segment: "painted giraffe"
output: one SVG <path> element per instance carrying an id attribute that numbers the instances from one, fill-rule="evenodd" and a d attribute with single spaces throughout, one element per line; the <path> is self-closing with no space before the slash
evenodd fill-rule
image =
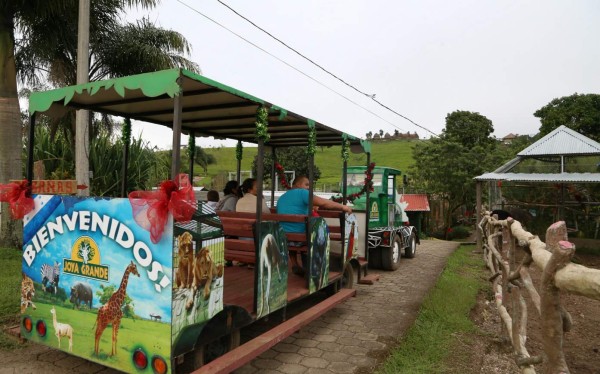
<path id="1" fill-rule="evenodd" d="M 95 340 L 95 354 L 98 355 L 99 351 L 99 343 L 103 332 L 108 324 L 112 324 L 112 347 L 111 356 L 116 354 L 117 340 L 118 330 L 123 313 L 121 307 L 126 295 L 126 290 L 130 273 L 139 276 L 136 265 L 132 261 L 127 267 L 123 276 L 119 289 L 115 291 L 106 304 L 99 308 L 98 311 L 96 323 Z"/>

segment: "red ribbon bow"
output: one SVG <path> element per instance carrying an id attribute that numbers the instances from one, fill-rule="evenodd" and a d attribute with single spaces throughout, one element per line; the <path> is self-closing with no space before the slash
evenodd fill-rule
<path id="1" fill-rule="evenodd" d="M 13 182 L 6 184 L 0 184 L 0 202 L 9 202 L 11 214 L 14 219 L 21 219 L 32 210 L 34 209 L 34 201 L 31 196 L 31 190 L 27 179 L 19 182 Z"/>
<path id="2" fill-rule="evenodd" d="M 168 218 L 168 212 L 172 213 L 175 221 L 190 221 L 196 209 L 195 195 L 187 174 L 179 174 L 176 181 L 168 180 L 160 183 L 158 190 L 154 191 L 134 191 L 129 194 L 129 198 L 133 213 L 134 219 L 139 226 L 150 232 L 151 239 L 154 244 L 159 242 L 164 231 Z"/>

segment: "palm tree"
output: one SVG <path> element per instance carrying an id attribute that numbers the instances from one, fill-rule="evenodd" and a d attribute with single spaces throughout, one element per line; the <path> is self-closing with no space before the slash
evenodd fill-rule
<path id="1" fill-rule="evenodd" d="M 16 139 L 21 139 L 22 127 L 17 91 L 17 76 L 24 82 L 34 83 L 47 79 L 54 85 L 75 84 L 76 68 L 77 24 L 78 0 L 0 0 L 0 183 L 21 178 L 21 143 Z M 179 66 L 198 71 L 198 66 L 180 55 L 189 52 L 190 47 L 186 40 L 178 33 L 154 27 L 146 19 L 134 24 L 119 24 L 119 16 L 129 6 L 154 7 L 160 0 L 93 0 L 90 6 L 90 80 L 112 77 Z M 15 225 L 5 214 L 0 214 L 0 245 L 13 245 L 20 240 L 13 234 L 21 231 L 7 225 Z M 2 212 L 8 211 L 4 206 Z M 17 34 L 22 38 L 16 39 Z"/>

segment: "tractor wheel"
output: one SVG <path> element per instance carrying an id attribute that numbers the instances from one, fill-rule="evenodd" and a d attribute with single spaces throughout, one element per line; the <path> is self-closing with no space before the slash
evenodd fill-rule
<path id="1" fill-rule="evenodd" d="M 416 234 L 413 232 L 410 237 L 409 242 L 409 246 L 405 248 L 404 252 L 406 258 L 413 258 L 415 257 L 417 245 Z"/>
<path id="2" fill-rule="evenodd" d="M 201 346 L 193 352 L 194 368 L 197 369 L 239 346 L 240 344 L 240 330 L 236 329 L 229 334 L 222 337 L 208 344 Z"/>
<path id="3" fill-rule="evenodd" d="M 401 241 L 400 236 L 396 235 L 390 247 L 381 247 L 381 258 L 382 268 L 385 270 L 395 270 L 399 267 L 401 254 Z"/>

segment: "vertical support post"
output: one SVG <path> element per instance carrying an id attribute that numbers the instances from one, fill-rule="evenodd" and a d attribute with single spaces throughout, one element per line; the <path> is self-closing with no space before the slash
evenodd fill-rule
<path id="1" fill-rule="evenodd" d="M 344 160 L 343 165 L 342 184 L 342 203 L 343 205 L 347 205 L 347 200 L 346 202 L 347 194 L 347 162 L 348 161 Z"/>
<path id="2" fill-rule="evenodd" d="M 256 214 L 255 233 L 255 254 L 258 265 L 260 262 L 260 246 L 261 234 L 262 212 L 263 185 L 264 163 L 264 140 L 258 137 L 257 164 L 257 173 L 256 177 L 257 191 Z M 259 271 L 254 271 L 254 304 L 253 309 L 256 314 L 257 308 L 258 282 L 263 282 L 259 277 Z"/>
<path id="3" fill-rule="evenodd" d="M 121 197 L 126 197 L 127 195 L 128 166 L 130 146 L 131 128 L 131 121 L 129 118 L 125 118 L 125 125 L 127 128 L 125 135 L 123 138 L 124 143 L 123 148 L 122 176 L 121 191 Z"/>
<path id="4" fill-rule="evenodd" d="M 478 226 L 482 218 L 482 182 L 477 180 L 476 185 L 476 215 L 475 226 L 476 236 L 476 246 L 478 250 L 482 250 L 482 234 Z"/>
<path id="5" fill-rule="evenodd" d="M 193 181 L 194 175 L 193 171 L 195 155 L 195 132 L 191 131 L 189 135 L 188 144 L 193 146 L 189 147 L 188 147 L 190 151 L 189 154 L 189 179 L 191 184 L 193 185 Z"/>
<path id="6" fill-rule="evenodd" d="M 308 250 L 306 258 L 308 263 L 302 265 L 308 270 L 305 278 L 306 284 L 306 288 L 310 290 L 310 271 L 312 259 L 312 254 L 311 247 L 312 249 L 311 236 L 311 220 L 313 208 L 314 181 L 314 155 L 310 154 L 308 162 L 309 172 L 309 192 L 308 211 L 307 213 L 308 217 L 307 222 L 308 226 L 307 245 Z"/>
<path id="7" fill-rule="evenodd" d="M 257 174 L 256 178 L 257 190 L 257 199 L 256 206 L 257 220 L 257 224 L 260 224 L 261 219 L 262 207 L 263 191 L 264 169 L 264 141 L 260 138 L 258 142 L 257 167 Z"/>
<path id="8" fill-rule="evenodd" d="M 367 188 L 365 195 L 366 196 L 365 209 L 365 215 L 366 219 L 365 236 L 364 234 L 365 240 L 364 246 L 365 250 L 365 257 L 368 262 L 369 256 L 369 247 L 368 236 L 370 217 L 370 192 Z M 368 168 L 371 162 L 371 153 L 367 151 L 367 168 Z"/>
<path id="9" fill-rule="evenodd" d="M 36 117 L 35 113 L 30 116 L 29 136 L 28 141 L 28 148 L 27 165 L 26 176 L 30 186 L 31 185 L 33 178 L 34 153 L 35 131 L 35 127 Z"/>
<path id="10" fill-rule="evenodd" d="M 77 184 L 90 186 L 89 149 L 89 112 L 86 110 L 78 110 L 76 113 L 76 123 L 75 162 Z M 90 0 L 79 0 L 78 19 L 77 67 L 76 84 L 86 84 L 89 80 L 89 35 L 90 13 Z M 77 191 L 79 196 L 89 196 L 91 187 Z"/>
<path id="11" fill-rule="evenodd" d="M 241 185 L 242 181 L 241 180 L 241 159 L 239 159 L 238 161 L 237 159 L 237 163 L 236 178 L 237 182 Z M 241 140 L 238 140 L 238 146 L 242 144 Z"/>
<path id="12" fill-rule="evenodd" d="M 271 193 L 270 206 L 271 208 L 275 207 L 275 201 L 274 196 L 277 180 L 277 176 L 276 172 L 275 163 L 277 162 L 276 153 L 276 149 L 277 148 L 273 147 L 271 148 L 272 152 L 272 158 L 271 179 Z"/>
<path id="13" fill-rule="evenodd" d="M 173 133 L 173 138 L 172 145 L 173 149 L 172 156 L 171 175 L 171 179 L 174 180 L 179 172 L 180 168 L 180 156 L 181 134 L 181 130 L 182 126 L 181 122 L 182 112 L 182 97 L 183 93 L 181 89 L 180 91 L 174 98 L 174 104 L 173 127 L 172 125 Z M 181 82 L 179 77 L 178 82 L 181 88 Z"/>

